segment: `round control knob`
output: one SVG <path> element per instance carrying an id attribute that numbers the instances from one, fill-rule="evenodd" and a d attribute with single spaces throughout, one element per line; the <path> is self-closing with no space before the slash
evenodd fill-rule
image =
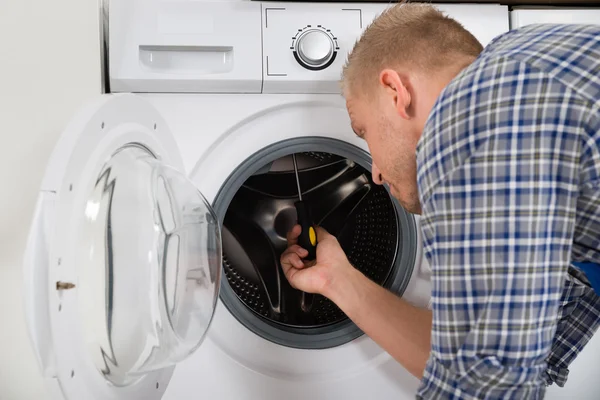
<path id="1" fill-rule="evenodd" d="M 298 61 L 304 66 L 311 69 L 315 67 L 315 69 L 326 66 L 331 61 L 335 54 L 335 47 L 331 36 L 324 31 L 316 29 L 310 29 L 305 31 L 297 38 L 295 48 L 296 53 L 298 56 Z"/>

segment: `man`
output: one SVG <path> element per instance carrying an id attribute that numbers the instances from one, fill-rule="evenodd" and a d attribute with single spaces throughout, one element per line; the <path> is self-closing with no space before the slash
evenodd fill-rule
<path id="1" fill-rule="evenodd" d="M 432 269 L 432 311 L 420 309 L 380 287 L 351 266 L 335 238 L 319 228 L 316 264 L 304 267 L 305 250 L 295 244 L 301 229 L 297 225 L 288 236 L 290 246 L 280 258 L 285 274 L 295 288 L 329 297 L 366 333 L 414 375 L 422 380 L 417 397 L 465 399 L 542 398 L 548 384 L 565 385 L 569 364 L 595 332 L 600 320 L 600 299 L 592 288 L 600 257 L 600 27 L 547 25 L 526 27 L 497 37 L 485 50 L 471 34 L 429 5 L 403 4 L 391 8 L 372 23 L 352 50 L 343 74 L 343 91 L 355 133 L 367 141 L 373 160 L 372 172 L 375 183 L 387 185 L 406 210 L 421 215 L 425 252 Z"/>

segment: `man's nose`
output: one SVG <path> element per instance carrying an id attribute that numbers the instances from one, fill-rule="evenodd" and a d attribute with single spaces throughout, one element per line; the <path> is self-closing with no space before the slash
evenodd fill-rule
<path id="1" fill-rule="evenodd" d="M 385 182 L 383 182 L 383 178 L 380 171 L 374 162 L 373 161 L 372 168 L 372 178 L 375 184 L 381 185 Z"/>

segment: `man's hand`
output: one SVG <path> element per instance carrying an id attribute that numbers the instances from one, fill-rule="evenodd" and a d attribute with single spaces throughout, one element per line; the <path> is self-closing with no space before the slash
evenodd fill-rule
<path id="1" fill-rule="evenodd" d="M 297 240 L 301 232 L 301 225 L 297 225 L 287 234 L 288 248 L 281 256 L 281 264 L 284 272 L 288 280 L 293 287 L 304 292 L 321 294 L 327 297 L 328 292 L 330 291 L 333 283 L 348 274 L 349 270 L 353 268 L 347 258 L 336 238 L 324 229 L 319 227 L 316 229 L 318 241 L 316 260 L 309 262 L 302 261 L 307 256 L 308 252 L 297 244 Z"/>
<path id="2" fill-rule="evenodd" d="M 429 355 L 432 315 L 429 310 L 417 308 L 386 289 L 376 284 L 351 265 L 336 238 L 320 227 L 317 231 L 318 242 L 315 261 L 305 263 L 303 259 L 309 253 L 297 244 L 297 239 L 301 232 L 301 227 L 297 224 L 287 235 L 289 248 L 281 255 L 281 262 L 284 273 L 292 286 L 305 292 L 321 294 L 333 301 L 360 329 L 368 335 L 416 377 L 421 378 Z"/>

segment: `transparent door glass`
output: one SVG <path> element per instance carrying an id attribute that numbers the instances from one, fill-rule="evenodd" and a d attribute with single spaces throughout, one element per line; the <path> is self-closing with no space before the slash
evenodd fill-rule
<path id="1" fill-rule="evenodd" d="M 133 383 L 146 372 L 174 365 L 194 352 L 201 343 L 210 324 L 217 301 L 222 261 L 221 236 L 218 220 L 211 207 L 194 185 L 181 173 L 163 164 L 142 147 L 128 146 L 115 153 L 102 169 L 86 202 L 78 243 L 74 243 L 80 276 L 79 290 L 83 327 L 91 358 L 101 374 L 114 385 L 123 386 Z"/>

